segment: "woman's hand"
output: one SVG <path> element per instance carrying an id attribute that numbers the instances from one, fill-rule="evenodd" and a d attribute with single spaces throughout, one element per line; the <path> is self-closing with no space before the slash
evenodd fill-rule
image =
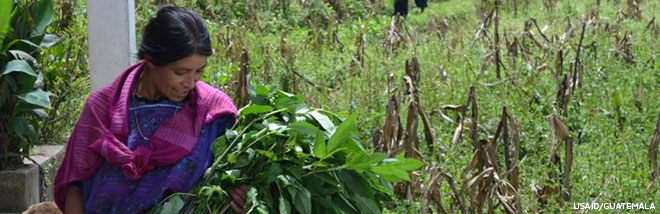
<path id="1" fill-rule="evenodd" d="M 245 206 L 246 202 L 246 198 L 248 187 L 246 184 L 242 184 L 230 190 L 230 196 L 232 200 L 230 203 L 230 205 L 232 209 L 235 213 L 238 213 L 243 214 L 247 212 L 247 208 Z"/>
<path id="2" fill-rule="evenodd" d="M 83 214 L 84 212 L 82 194 L 82 190 L 79 186 L 75 185 L 69 185 L 66 193 L 65 202 L 65 208 L 64 213 L 69 214 Z"/>

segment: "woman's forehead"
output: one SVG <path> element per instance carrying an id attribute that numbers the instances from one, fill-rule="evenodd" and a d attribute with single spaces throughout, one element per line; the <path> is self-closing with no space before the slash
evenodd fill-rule
<path id="1" fill-rule="evenodd" d="M 193 70 L 198 69 L 204 67 L 207 63 L 208 56 L 204 56 L 195 54 L 175 61 L 167 65 L 169 67 L 176 69 L 184 69 Z"/>

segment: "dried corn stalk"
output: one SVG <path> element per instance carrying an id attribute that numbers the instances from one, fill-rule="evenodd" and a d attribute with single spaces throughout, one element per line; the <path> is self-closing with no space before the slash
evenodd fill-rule
<path id="1" fill-rule="evenodd" d="M 280 58 L 283 62 L 284 65 L 289 73 L 288 78 L 288 85 L 284 88 L 288 88 L 289 84 L 291 86 L 290 91 L 296 94 L 299 90 L 297 82 L 296 73 L 294 67 L 295 58 L 294 60 L 295 53 L 293 48 L 289 47 L 285 32 L 281 37 L 279 50 Z"/>
<path id="2" fill-rule="evenodd" d="M 492 141 L 481 140 L 476 149 L 471 162 L 462 174 L 466 175 L 475 174 L 464 183 L 465 190 L 471 198 L 470 213 L 483 213 L 483 207 L 488 201 L 488 213 L 492 213 L 500 204 L 507 213 L 520 213 L 521 211 L 516 204 L 519 199 L 517 190 L 508 182 L 501 178 L 498 167 L 497 154 L 497 147 L 496 142 Z"/>
<path id="3" fill-rule="evenodd" d="M 402 17 L 398 15 L 392 17 L 390 27 L 387 33 L 383 43 L 384 48 L 387 50 L 388 57 L 390 53 L 394 50 L 404 45 L 405 45 L 403 36 L 402 36 L 400 28 L 402 27 L 403 21 L 404 21 Z"/>
<path id="4" fill-rule="evenodd" d="M 500 43 L 499 26 L 499 22 L 500 12 L 499 8 L 501 3 L 500 0 L 494 0 L 495 2 L 495 7 L 493 16 L 494 22 L 494 50 L 495 54 L 494 57 L 494 61 L 496 68 L 496 75 L 498 79 L 501 79 L 501 65 L 502 63 L 500 53 Z"/>
<path id="5" fill-rule="evenodd" d="M 566 125 L 554 115 L 550 115 L 547 119 L 548 119 L 553 135 L 558 137 L 565 142 L 565 159 L 563 177 L 563 187 L 566 189 L 563 193 L 563 197 L 565 201 L 570 201 L 572 196 L 572 192 L 571 174 L 573 154 L 572 149 L 573 144 L 573 140 L 568 129 Z M 553 159 L 556 155 L 556 145 L 553 149 Z"/>
<path id="6" fill-rule="evenodd" d="M 240 71 L 238 78 L 236 92 L 236 107 L 240 108 L 247 105 L 250 101 L 250 97 L 248 93 L 249 83 L 247 76 L 249 72 L 249 68 L 250 64 L 247 50 L 243 49 L 243 52 L 241 56 Z"/>
<path id="7" fill-rule="evenodd" d="M 624 60 L 626 63 L 633 64 L 635 63 L 635 57 L 632 50 L 632 40 L 630 37 L 630 33 L 626 32 L 621 37 L 619 33 L 615 35 L 615 39 L 616 47 L 610 50 L 610 53 L 612 53 L 617 57 Z"/>
<path id="8" fill-rule="evenodd" d="M 642 16 L 642 12 L 640 8 L 640 4 L 639 0 L 627 0 L 628 9 L 627 7 L 628 12 L 627 15 L 635 20 L 641 20 Z"/>
<path id="9" fill-rule="evenodd" d="M 402 139 L 403 128 L 400 121 L 400 105 L 399 100 L 397 96 L 397 91 L 394 86 L 394 75 L 391 71 L 388 76 L 388 85 L 387 92 L 389 96 L 389 100 L 386 109 L 386 116 L 383 122 L 383 132 L 382 136 L 378 142 L 377 147 L 378 152 L 384 152 L 388 153 L 388 156 L 393 156 L 392 152 L 398 150 L 399 141 Z"/>
<path id="10" fill-rule="evenodd" d="M 581 34 L 578 46 L 576 51 L 576 55 L 572 69 L 573 73 L 572 86 L 572 90 L 570 91 L 574 92 L 575 91 L 575 87 L 578 86 L 581 88 L 582 82 L 583 65 L 582 65 L 580 57 L 584 36 L 585 31 L 587 24 L 588 23 L 584 22 L 582 28 Z"/>
<path id="11" fill-rule="evenodd" d="M 659 168 L 657 159 L 658 155 L 658 149 L 660 141 L 660 117 L 657 122 L 652 140 L 648 150 L 649 157 L 649 161 L 652 168 L 652 170 L 650 182 L 648 187 L 649 189 L 653 189 L 658 181 L 658 179 L 660 175 L 660 168 Z"/>
<path id="12" fill-rule="evenodd" d="M 419 105 L 418 87 L 420 80 L 420 66 L 417 57 L 413 56 L 411 60 L 406 60 L 406 76 L 404 76 L 405 86 L 405 95 L 409 103 L 406 126 L 403 139 L 403 147 L 405 150 L 406 157 L 413 158 L 420 160 L 423 160 L 423 156 L 419 152 L 419 141 L 417 131 L 419 121 L 420 103 Z M 410 199 L 418 197 L 421 187 L 421 183 L 418 176 L 413 175 L 411 184 L 404 183 L 394 192 L 404 197 L 404 195 Z"/>

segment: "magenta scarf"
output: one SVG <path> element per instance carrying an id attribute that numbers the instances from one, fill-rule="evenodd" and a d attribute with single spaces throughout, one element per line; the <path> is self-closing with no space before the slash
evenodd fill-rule
<path id="1" fill-rule="evenodd" d="M 65 155 L 55 180 L 55 201 L 60 208 L 64 209 L 65 199 L 67 186 L 74 182 L 81 182 L 91 177 L 99 168 L 104 160 L 114 166 L 121 167 L 123 173 L 128 179 L 137 180 L 141 178 L 144 173 L 156 166 L 164 166 L 174 164 L 190 153 L 196 143 L 202 126 L 224 115 L 232 115 L 236 120 L 237 112 L 236 107 L 228 96 L 222 92 L 200 81 L 197 82 L 195 87 L 189 94 L 188 101 L 182 109 L 173 117 L 162 122 L 150 139 L 148 147 L 140 146 L 132 151 L 127 147 L 128 123 L 127 119 L 129 100 L 134 86 L 146 62 L 139 62 L 124 70 L 113 83 L 91 94 L 86 103 L 70 137 Z"/>

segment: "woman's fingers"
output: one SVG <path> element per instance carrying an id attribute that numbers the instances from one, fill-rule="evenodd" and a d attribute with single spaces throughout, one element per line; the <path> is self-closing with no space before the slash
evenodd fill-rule
<path id="1" fill-rule="evenodd" d="M 231 200 L 230 205 L 232 209 L 235 213 L 244 214 L 245 212 L 245 211 L 242 206 L 237 205 L 235 202 L 236 201 L 232 201 Z"/>
<path id="2" fill-rule="evenodd" d="M 246 193 L 248 189 L 248 185 L 244 184 L 240 184 L 242 185 L 239 185 L 239 189 L 243 191 L 243 193 Z"/>
<path id="3" fill-rule="evenodd" d="M 232 202 L 233 202 L 242 207 L 245 203 L 245 196 L 244 196 L 239 193 L 237 193 L 237 189 L 233 189 L 230 194 L 231 199 L 232 197 Z"/>
<path id="4" fill-rule="evenodd" d="M 232 189 L 229 194 L 232 200 L 230 203 L 230 205 L 233 211 L 237 213 L 245 213 L 246 211 L 245 205 L 246 203 L 246 193 L 249 188 L 246 184 L 242 184 Z"/>

